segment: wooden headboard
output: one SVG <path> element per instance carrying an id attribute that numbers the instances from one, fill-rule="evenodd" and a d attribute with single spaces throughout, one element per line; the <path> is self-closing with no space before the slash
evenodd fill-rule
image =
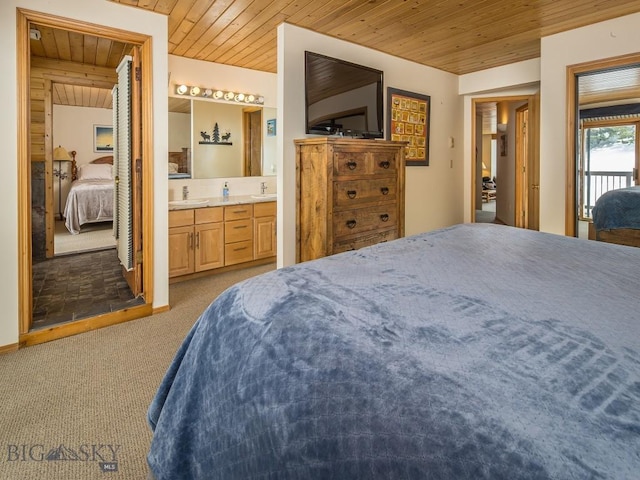
<path id="1" fill-rule="evenodd" d="M 88 163 L 95 164 L 113 164 L 113 158 L 112 154 L 107 156 L 103 156 L 95 159 Z M 72 165 L 71 169 L 72 177 L 72 181 L 77 179 L 77 165 L 75 157 L 77 152 L 73 151 L 69 153 L 71 153 L 72 157 Z"/>

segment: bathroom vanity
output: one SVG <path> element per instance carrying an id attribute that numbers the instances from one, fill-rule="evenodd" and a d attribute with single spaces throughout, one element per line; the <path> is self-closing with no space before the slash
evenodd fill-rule
<path id="1" fill-rule="evenodd" d="M 276 258 L 276 207 L 275 194 L 232 196 L 227 199 L 213 198 L 174 201 L 169 203 L 169 277 L 171 283 L 210 273 L 274 262 Z"/>

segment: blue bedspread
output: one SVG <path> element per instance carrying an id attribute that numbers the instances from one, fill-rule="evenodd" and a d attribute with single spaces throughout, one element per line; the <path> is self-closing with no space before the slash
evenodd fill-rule
<path id="1" fill-rule="evenodd" d="M 640 472 L 640 249 L 485 224 L 461 225 L 285 268 L 247 280 L 227 290 L 203 313 L 179 350 L 148 412 L 154 434 L 148 460 L 157 480 L 204 479 L 639 479 Z"/>
<path id="2" fill-rule="evenodd" d="M 609 191 L 600 196 L 595 205 L 592 212 L 594 225 L 597 230 L 605 230 L 625 228 L 636 229 L 640 229 L 640 186 L 636 186 Z"/>

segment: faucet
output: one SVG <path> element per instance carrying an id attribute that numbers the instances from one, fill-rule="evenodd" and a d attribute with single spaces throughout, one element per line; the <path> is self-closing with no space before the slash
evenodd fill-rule
<path id="1" fill-rule="evenodd" d="M 189 191 L 188 186 L 183 186 L 182 191 L 182 198 L 183 200 L 187 200 L 189 195 Z"/>
<path id="2" fill-rule="evenodd" d="M 261 194 L 265 195 L 267 188 L 266 182 L 262 181 L 264 182 L 261 182 Z"/>

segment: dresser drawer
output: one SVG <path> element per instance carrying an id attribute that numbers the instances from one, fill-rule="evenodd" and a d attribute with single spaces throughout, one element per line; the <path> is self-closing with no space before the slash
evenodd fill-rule
<path id="1" fill-rule="evenodd" d="M 238 242 L 225 245 L 225 265 L 232 265 L 247 262 L 253 260 L 253 243 L 250 239 L 249 241 Z"/>
<path id="2" fill-rule="evenodd" d="M 333 191 L 334 199 L 334 206 L 339 207 L 347 207 L 351 205 L 355 205 L 372 202 L 392 202 L 396 200 L 397 185 L 397 181 L 395 177 L 389 177 L 387 178 L 374 178 L 370 180 L 355 180 L 334 182 L 334 187 Z"/>
<path id="3" fill-rule="evenodd" d="M 339 241 L 333 244 L 333 254 L 339 253 L 352 250 L 356 250 L 363 247 L 369 246 L 388 241 L 398 238 L 398 233 L 396 228 L 390 230 L 373 232 L 364 234 L 355 239 Z"/>
<path id="4" fill-rule="evenodd" d="M 375 175 L 395 175 L 398 168 L 398 156 L 392 151 L 373 150 L 371 153 L 371 173 Z"/>
<path id="5" fill-rule="evenodd" d="M 395 226 L 397 214 L 395 204 L 390 204 L 368 208 L 357 209 L 339 212 L 334 212 L 333 221 L 334 239 L 367 231 L 382 229 L 388 229 Z"/>
<path id="6" fill-rule="evenodd" d="M 341 150 L 335 149 L 333 157 L 333 162 L 334 174 L 338 176 L 350 176 L 365 175 L 369 173 L 369 168 L 367 156 L 367 152 L 361 151 L 355 151 Z"/>
<path id="7" fill-rule="evenodd" d="M 228 206 L 224 207 L 224 221 L 251 218 L 253 215 L 253 204 L 245 204 L 243 205 Z"/>
<path id="8" fill-rule="evenodd" d="M 242 241 L 253 240 L 253 222 L 251 218 L 246 219 L 230 221 L 226 221 L 224 225 L 225 233 L 225 244 Z"/>

